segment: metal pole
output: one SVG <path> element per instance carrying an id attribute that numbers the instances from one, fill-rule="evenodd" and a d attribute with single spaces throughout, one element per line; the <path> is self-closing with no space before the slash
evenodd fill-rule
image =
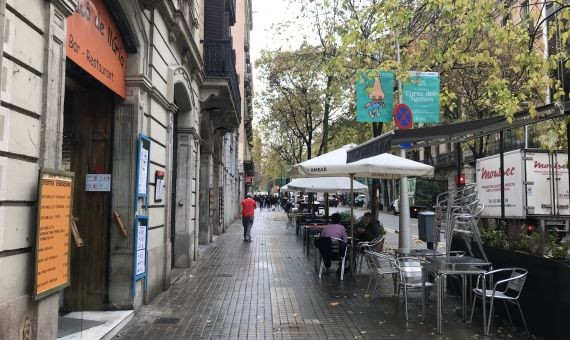
<path id="1" fill-rule="evenodd" d="M 350 217 L 351 239 L 351 257 L 350 262 L 351 274 L 353 274 L 355 265 L 354 259 L 355 253 L 355 248 L 356 244 L 354 238 L 354 205 L 353 188 L 354 174 L 350 174 L 350 209 L 351 215 L 350 213 L 351 219 Z"/>
<path id="2" fill-rule="evenodd" d="M 500 187 L 501 201 L 501 218 L 504 219 L 505 217 L 505 206 L 504 201 L 505 197 L 504 186 L 504 146 L 503 131 L 502 129 L 499 133 L 499 139 L 500 161 L 500 181 L 501 189 Z"/>
<path id="3" fill-rule="evenodd" d="M 399 212 L 399 241 L 398 248 L 411 248 L 412 243 L 411 239 L 409 202 L 408 193 L 408 180 L 406 176 L 400 179 L 400 189 Z M 398 80 L 399 103 L 403 102 L 402 84 L 400 80 Z M 398 65 L 400 62 L 400 46 L 398 38 L 396 41 L 397 59 Z M 405 159 L 406 157 L 406 152 L 404 148 L 401 147 L 400 156 Z"/>

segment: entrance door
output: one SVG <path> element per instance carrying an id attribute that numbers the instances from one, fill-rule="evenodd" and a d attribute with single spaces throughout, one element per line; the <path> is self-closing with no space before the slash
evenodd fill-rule
<path id="1" fill-rule="evenodd" d="M 76 248 L 72 241 L 70 274 L 71 286 L 64 291 L 64 308 L 68 310 L 97 310 L 104 309 L 108 301 L 108 258 L 111 192 L 86 192 L 85 183 L 87 174 L 111 174 L 112 130 L 112 115 L 114 104 L 114 96 L 106 89 L 94 82 L 77 82 L 70 79 L 66 81 L 64 116 L 64 134 L 63 161 L 69 163 L 69 170 L 75 173 L 75 183 L 73 199 L 73 216 L 77 219 L 76 224 L 84 243 L 84 247 Z"/>

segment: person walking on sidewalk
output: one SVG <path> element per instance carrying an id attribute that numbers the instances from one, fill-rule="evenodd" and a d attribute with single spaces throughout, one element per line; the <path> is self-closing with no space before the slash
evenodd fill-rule
<path id="1" fill-rule="evenodd" d="M 252 194 L 248 193 L 246 198 L 241 201 L 240 205 L 241 207 L 242 221 L 244 228 L 244 241 L 248 242 L 252 242 L 251 235 L 251 230 L 254 220 L 254 213 L 256 206 L 256 202 L 251 198 Z"/>

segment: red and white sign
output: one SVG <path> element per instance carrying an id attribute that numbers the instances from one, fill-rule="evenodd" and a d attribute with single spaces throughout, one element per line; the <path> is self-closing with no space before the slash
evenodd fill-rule
<path id="1" fill-rule="evenodd" d="M 504 154 L 504 182 L 505 218 L 525 218 L 529 215 L 533 216 L 570 215 L 569 205 L 570 201 L 567 162 L 567 155 L 562 153 L 550 154 L 543 152 L 529 152 L 522 150 L 515 150 Z M 500 158 L 499 154 L 488 157 L 477 160 L 476 171 L 476 180 L 479 197 L 485 208 L 482 214 L 485 217 L 501 217 L 501 179 Z"/>
<path id="2" fill-rule="evenodd" d="M 253 177 L 251 176 L 245 176 L 245 184 L 248 185 L 252 185 L 252 183 Z"/>
<path id="3" fill-rule="evenodd" d="M 489 157 L 477 160 L 476 175 L 477 188 L 481 202 L 485 207 L 482 214 L 487 217 L 501 217 L 501 178 L 500 159 L 499 155 L 494 155 Z M 512 217 L 525 217 L 523 194 L 523 165 L 520 151 L 512 151 L 504 154 L 504 166 L 505 170 L 504 183 L 505 216 Z"/>
<path id="4" fill-rule="evenodd" d="M 527 158 L 527 165 L 526 172 L 528 185 L 526 194 L 527 200 L 527 205 L 533 208 L 528 210 L 528 214 L 537 215 L 549 215 L 554 213 L 561 215 L 570 215 L 570 211 L 568 205 L 570 204 L 567 159 L 567 155 L 560 153 L 552 155 L 545 153 L 529 153 L 526 154 Z M 555 197 L 556 210 L 552 209 L 551 197 Z M 550 178 L 555 178 L 553 187 Z"/>

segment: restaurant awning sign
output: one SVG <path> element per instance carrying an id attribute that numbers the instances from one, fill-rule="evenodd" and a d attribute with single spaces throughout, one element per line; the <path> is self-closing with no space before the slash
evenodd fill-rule
<path id="1" fill-rule="evenodd" d="M 369 70 L 367 71 L 358 71 L 356 78 L 356 110 L 358 122 L 387 122 L 392 120 L 392 112 L 394 105 L 394 73 L 386 71 Z"/>
<path id="2" fill-rule="evenodd" d="M 67 34 L 66 49 L 67 57 L 95 78 L 122 98 L 126 97 L 125 73 L 127 65 L 127 51 L 116 24 L 102 0 L 79 0 L 75 12 L 67 18 Z"/>
<path id="3" fill-rule="evenodd" d="M 440 81 L 438 72 L 410 72 L 408 79 L 402 83 L 403 97 L 403 102 L 409 106 L 413 114 L 414 123 L 440 123 Z"/>

